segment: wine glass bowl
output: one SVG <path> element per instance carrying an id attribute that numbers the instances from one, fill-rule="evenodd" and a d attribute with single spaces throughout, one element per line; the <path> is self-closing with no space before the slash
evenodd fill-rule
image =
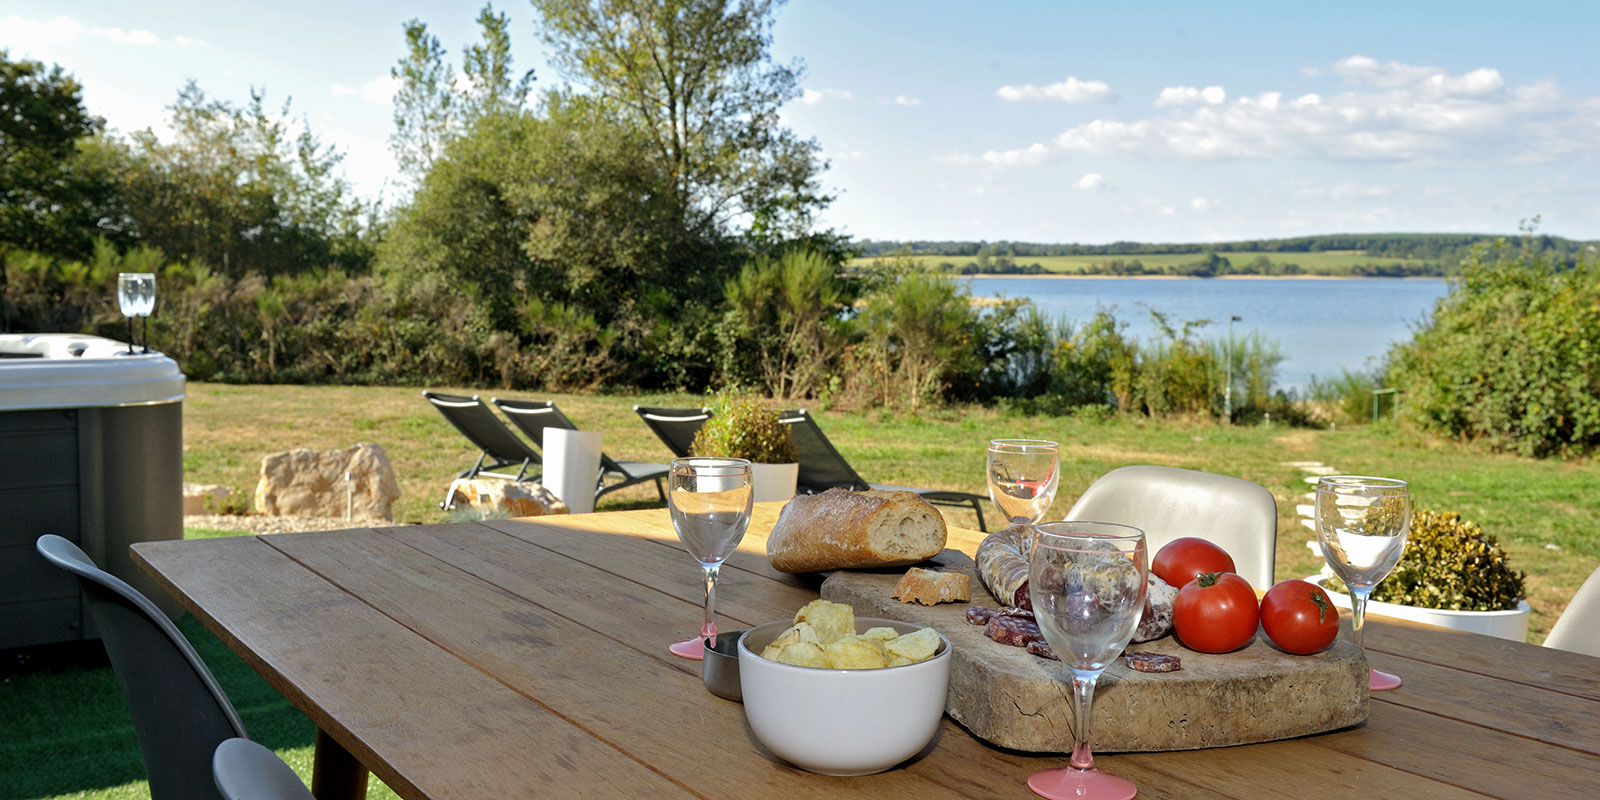
<path id="1" fill-rule="evenodd" d="M 695 457 L 678 459 L 671 462 L 668 478 L 668 505 L 674 528 L 684 548 L 702 567 L 705 581 L 704 617 L 700 635 L 674 644 L 669 648 L 674 655 L 691 659 L 704 658 L 702 637 L 714 645 L 717 633 L 714 614 L 715 589 L 721 564 L 733 553 L 748 528 L 752 507 L 752 463 L 745 459 Z"/>
<path id="2" fill-rule="evenodd" d="M 1402 480 L 1374 477 L 1341 475 L 1321 477 L 1317 483 L 1315 501 L 1316 535 L 1325 560 L 1333 574 L 1346 584 L 1351 597 L 1352 619 L 1352 638 L 1358 649 L 1362 647 L 1366 603 L 1374 587 L 1390 573 L 1403 555 L 1410 524 L 1411 507 L 1408 483 Z M 1394 689 L 1400 685 L 1400 678 L 1372 669 L 1369 685 L 1372 690 Z"/>
<path id="3" fill-rule="evenodd" d="M 994 439 L 989 444 L 986 468 L 986 476 L 991 500 L 1007 521 L 1014 525 L 1034 524 L 1043 519 L 1053 501 L 1059 482 L 1059 443 L 1051 441 L 1028 439 Z"/>
<path id="4" fill-rule="evenodd" d="M 1074 705 L 1073 746 L 1068 767 L 1040 771 L 1029 777 L 1028 786 L 1035 793 L 1054 800 L 1089 798 L 1096 800 L 1127 800 L 1138 793 L 1132 781 L 1096 770 L 1089 741 L 1094 689 L 1099 676 L 1129 644 L 1143 611 L 1148 585 L 1148 562 L 1144 532 L 1130 526 L 1108 523 L 1070 521 L 1038 524 L 1030 560 L 1029 580 L 1035 617 L 1046 640 L 1062 663 L 1071 669 Z"/>
<path id="5" fill-rule="evenodd" d="M 129 331 L 129 353 L 133 353 L 133 320 L 136 316 L 145 318 L 145 340 L 143 348 L 144 352 L 149 352 L 148 343 L 148 318 L 153 312 L 155 304 L 155 275 L 151 273 L 118 273 L 118 302 L 121 313 L 128 319 Z"/>

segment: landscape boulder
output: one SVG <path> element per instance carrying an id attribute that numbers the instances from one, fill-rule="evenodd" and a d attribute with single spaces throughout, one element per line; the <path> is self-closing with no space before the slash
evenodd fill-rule
<path id="1" fill-rule="evenodd" d="M 501 479 L 480 478 L 476 479 L 459 479 L 453 482 L 450 489 L 451 503 L 455 508 L 472 508 L 483 513 L 516 517 L 528 517 L 570 513 L 566 504 L 540 483 L 528 481 L 514 482 Z"/>
<path id="2" fill-rule="evenodd" d="M 360 443 L 347 448 L 327 450 L 298 449 L 272 454 L 263 458 L 260 479 L 255 494 L 256 509 L 264 515 L 344 518 L 348 510 L 351 520 L 392 520 L 392 504 L 401 495 L 395 473 L 381 446 L 370 443 Z"/>

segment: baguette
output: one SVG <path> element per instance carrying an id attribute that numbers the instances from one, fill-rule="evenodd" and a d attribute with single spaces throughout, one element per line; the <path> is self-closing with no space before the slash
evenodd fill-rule
<path id="1" fill-rule="evenodd" d="M 873 490 L 861 493 L 835 488 L 819 494 L 796 496 L 784 507 L 767 543 L 768 557 L 774 569 L 788 573 L 812 572 L 846 568 L 863 568 L 911 565 L 923 561 L 943 551 L 947 533 L 945 521 L 938 511 L 914 492 Z"/>

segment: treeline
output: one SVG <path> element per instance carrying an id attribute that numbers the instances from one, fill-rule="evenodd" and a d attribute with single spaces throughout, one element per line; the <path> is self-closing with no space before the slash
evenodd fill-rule
<path id="1" fill-rule="evenodd" d="M 1473 248 L 1492 245 L 1500 236 L 1480 234 L 1393 234 L 1342 234 L 1206 243 L 1168 243 L 1116 242 L 1104 245 L 1031 243 L 1003 240 L 995 241 L 859 240 L 852 244 L 861 257 L 884 257 L 894 255 L 954 257 L 940 266 L 966 274 L 1044 274 L 1050 271 L 1029 258 L 1056 256 L 1114 256 L 1094 271 L 1104 274 L 1299 274 L 1327 271 L 1292 259 L 1259 256 L 1243 264 L 1215 262 L 1212 255 L 1243 252 L 1289 255 L 1297 253 L 1356 252 L 1372 259 L 1371 264 L 1355 264 L 1339 273 L 1385 277 L 1453 274 L 1472 254 Z M 1534 252 L 1548 255 L 1556 263 L 1571 267 L 1593 243 L 1537 234 L 1526 240 Z M 1200 257 L 1176 266 L 1152 267 L 1143 264 L 1138 257 L 1193 254 Z"/>

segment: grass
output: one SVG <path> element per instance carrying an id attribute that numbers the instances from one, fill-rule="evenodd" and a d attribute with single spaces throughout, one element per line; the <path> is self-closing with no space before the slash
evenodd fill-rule
<path id="1" fill-rule="evenodd" d="M 983 449 L 989 438 L 1025 436 L 1057 439 L 1065 444 L 1060 489 L 1050 516 L 1058 519 L 1095 478 L 1120 465 L 1149 462 L 1245 477 L 1272 490 L 1280 508 L 1277 579 L 1313 574 L 1321 567 L 1293 510 L 1309 488 L 1289 461 L 1321 461 L 1343 471 L 1408 478 L 1420 507 L 1459 511 L 1501 539 L 1515 566 L 1529 572 L 1532 641 L 1538 642 L 1600 557 L 1600 505 L 1592 502 L 1594 461 L 1542 461 L 1488 453 L 1470 445 L 1421 438 L 1388 424 L 1321 430 L 1219 425 L 1209 421 L 1117 419 L 1101 422 L 1070 417 L 1028 417 L 973 406 L 920 413 L 821 411 L 818 421 L 851 464 L 869 480 L 983 493 Z M 413 388 L 190 385 L 185 411 L 185 480 L 231 485 L 252 492 L 263 455 L 293 447 L 332 448 L 369 440 L 383 446 L 396 469 L 403 494 L 395 512 L 398 521 L 436 522 L 445 518 L 436 505 L 450 479 L 478 455 Z M 21 668 L 7 663 L 0 687 L 0 800 L 50 798 L 120 799 L 147 796 L 138 749 L 112 673 L 102 665 L 34 663 Z M 251 732 L 309 779 L 313 734 L 311 723 L 194 620 L 185 618 L 178 626 L 195 645 L 240 710 Z M 702 398 L 682 395 L 580 396 L 545 393 L 583 428 L 604 432 L 606 451 L 619 458 L 663 461 L 669 454 L 630 410 L 633 404 L 697 406 Z M 599 510 L 655 505 L 654 488 L 641 486 L 607 495 Z M 973 526 L 972 512 L 951 512 L 954 524 Z M 374 779 L 370 798 L 395 796 Z M 192 529 L 189 538 L 236 534 Z"/>
<path id="2" fill-rule="evenodd" d="M 1275 264 L 1296 264 L 1307 272 L 1334 275 L 1347 274 L 1352 267 L 1370 265 L 1423 264 L 1427 259 L 1370 256 L 1361 251 L 1273 252 L 1257 251 L 1219 251 L 1217 255 L 1228 259 L 1235 268 L 1244 267 L 1263 255 Z M 1099 271 L 1115 259 L 1128 264 L 1137 259 L 1148 270 L 1157 270 L 1195 262 L 1205 257 L 1204 253 L 1158 253 L 1139 255 L 1095 255 L 1015 256 L 1013 262 L 1020 266 L 1037 263 L 1052 274 L 1080 274 Z M 924 269 L 934 269 L 943 264 L 952 264 L 957 268 L 976 262 L 976 256 L 942 255 L 912 255 L 910 260 Z M 867 257 L 851 260 L 850 266 L 867 266 L 879 257 Z"/>

